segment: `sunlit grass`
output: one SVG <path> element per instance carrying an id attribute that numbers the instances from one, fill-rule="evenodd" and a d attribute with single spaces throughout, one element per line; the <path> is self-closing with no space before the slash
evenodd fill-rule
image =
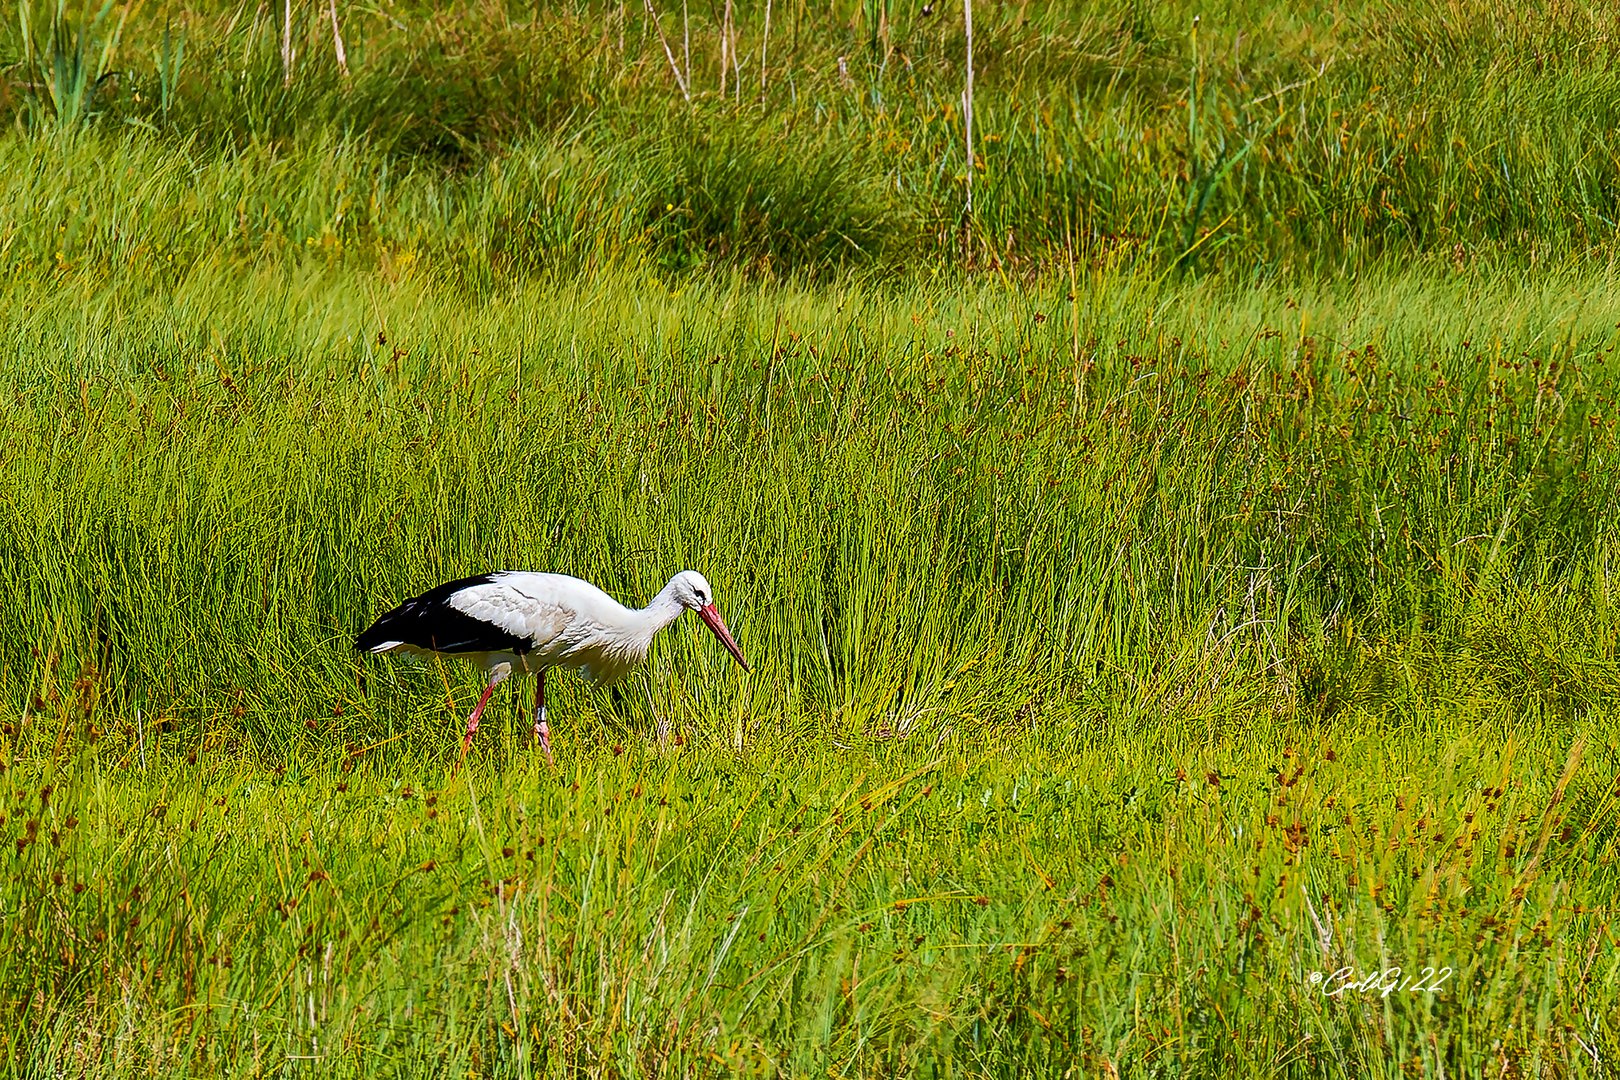
<path id="1" fill-rule="evenodd" d="M 35 995 L 14 1004 L 10 1054 L 42 1067 L 183 1070 L 215 1063 L 246 1072 L 313 1060 L 322 1070 L 630 1074 L 655 1070 L 912 1070 L 953 1061 L 970 1075 L 1131 1062 L 1297 1074 L 1463 1069 L 1480 1054 L 1564 1072 L 1582 1061 L 1578 1042 L 1612 1047 L 1616 966 L 1605 913 L 1614 882 L 1614 753 L 1588 725 L 1568 730 L 1449 711 L 1403 723 L 1360 712 L 1331 727 L 1256 721 L 1212 736 L 1177 724 L 1072 739 L 1047 730 L 983 750 L 911 740 L 838 753 L 768 733 L 740 756 L 708 746 L 608 745 L 616 733 L 588 724 L 551 775 L 533 754 L 453 775 L 395 753 L 295 756 L 277 773 L 165 754 L 141 767 L 98 767 L 93 757 L 11 772 L 5 803 L 19 833 L 9 875 L 5 982 Z M 1438 969 L 1439 993 L 1326 993 L 1333 972 Z M 1516 1035 L 1486 1044 L 1477 1027 Z"/>
<path id="2" fill-rule="evenodd" d="M 169 751 L 142 767 L 109 768 L 88 758 L 10 773 L 6 804 L 19 835 L 9 874 L 5 981 L 35 994 L 13 1004 L 12 1060 L 94 1072 L 222 1066 L 245 1073 L 309 1060 L 324 1071 L 486 1073 L 897 1070 L 954 1066 L 970 1075 L 1158 1062 L 1169 1068 L 1297 1074 L 1464 1070 L 1488 1050 L 1496 1061 L 1574 1071 L 1587 1045 L 1612 1047 L 1616 968 L 1605 902 L 1612 894 L 1616 760 L 1593 726 L 1564 730 L 1448 710 L 1401 722 L 1360 712 L 1331 727 L 1256 720 L 1214 736 L 1176 724 L 1068 740 L 1048 730 L 985 750 L 914 740 L 836 752 L 768 733 L 740 755 L 709 747 L 611 746 L 604 730 L 565 746 L 555 776 L 533 754 L 453 775 L 399 753 L 313 754 L 266 773 L 217 756 L 190 766 Z M 1399 967 L 1440 991 L 1323 993 L 1365 973 Z"/>
<path id="3" fill-rule="evenodd" d="M 72 273 L 6 294 L 0 674 L 12 871 L 2 877 L 10 1060 L 75 1071 L 320 1068 L 372 1073 L 896 1072 L 1161 1068 L 1279 1074 L 1469 1072 L 1481 1061 L 1570 1074 L 1614 1046 L 1615 632 L 1609 569 L 1614 553 L 1616 292 L 1605 278 L 1400 278 L 1268 290 L 1110 274 L 1021 291 L 990 283 L 808 289 L 614 275 L 521 288 L 475 304 L 427 283 L 337 272 L 244 272 L 226 260 L 157 287 Z M 478 676 L 458 666 L 356 659 L 351 634 L 400 598 L 446 577 L 504 566 L 574 571 L 638 602 L 683 565 L 704 570 L 756 670 L 744 675 L 702 635 L 665 636 L 620 711 L 572 677 L 554 681 L 555 775 L 522 742 L 521 690 L 501 693 L 465 771 L 449 771 Z M 1453 968 L 1441 992 L 1324 996 L 1313 971 Z"/>
<path id="4" fill-rule="evenodd" d="M 1596 1076 L 1620 1056 L 1620 967 L 1613 927 L 1620 786 L 1620 616 L 1613 602 L 1620 482 L 1614 11 L 1597 5 L 1290 8 L 1257 1 L 1229 8 L 976 4 L 975 162 L 962 152 L 960 8 L 777 4 L 767 56 L 762 6 L 659 8 L 692 101 L 637 5 L 297 7 L 284 52 L 278 11 L 174 2 L 0 23 L 0 1045 L 19 1075 Z M 352 635 L 401 599 L 446 579 L 501 567 L 564 570 L 641 604 L 681 567 L 704 571 L 753 671 L 683 625 L 662 636 L 619 704 L 568 674 L 549 682 L 557 770 L 525 743 L 524 682 L 501 688 L 463 768 L 456 739 L 481 678 L 460 664 L 354 656 Z M 81 42 L 97 68 L 69 64 L 53 42 Z"/>
<path id="5" fill-rule="evenodd" d="M 712 282 L 671 294 L 651 279 L 599 278 L 472 306 L 408 283 L 355 290 L 317 275 L 289 283 L 200 269 L 168 295 L 87 282 L 11 309 L 6 497 L 16 571 L 4 583 L 13 648 L 57 655 L 7 666 L 18 699 L 93 669 L 125 736 L 133 709 L 192 723 L 239 704 L 275 748 L 304 737 L 286 717 L 321 700 L 358 739 L 443 677 L 405 664 L 363 669 L 338 646 L 386 605 L 432 581 L 506 565 L 569 569 L 639 601 L 683 565 L 707 572 L 740 632 L 774 664 L 735 688 L 717 651 L 661 648 L 651 677 L 685 684 L 691 709 L 780 726 L 823 712 L 861 730 L 1036 703 L 1063 712 L 1171 697 L 1221 710 L 1224 693 L 1258 684 L 1331 710 L 1347 641 L 1454 648 L 1490 640 L 1478 663 L 1502 663 L 1525 633 L 1613 661 L 1607 561 L 1614 539 L 1614 314 L 1606 281 L 1364 286 L 1292 295 L 1204 286 L 1167 290 L 1135 278 L 1098 279 L 1088 295 L 978 287 L 815 293 Z M 1601 701 L 1613 681 L 1600 667 L 1540 688 L 1573 704 Z M 391 693 L 358 690 L 362 669 Z"/>

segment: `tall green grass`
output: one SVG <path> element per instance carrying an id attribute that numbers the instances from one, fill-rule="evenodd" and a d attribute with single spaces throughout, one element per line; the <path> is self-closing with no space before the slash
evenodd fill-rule
<path id="1" fill-rule="evenodd" d="M 1605 264 L 1620 220 L 1615 136 L 1620 85 L 1610 5 L 1554 5 L 1528 13 L 1498 5 L 1353 5 L 1306 17 L 1289 6 L 1255 2 L 1199 13 L 1184 5 L 982 4 L 977 24 L 975 210 L 968 216 L 960 98 L 966 72 L 959 14 L 846 5 L 780 11 L 768 43 L 761 5 L 739 9 L 731 36 L 742 72 L 720 96 L 718 11 L 664 9 L 660 20 L 684 70 L 689 39 L 693 101 L 682 98 L 650 19 L 631 5 L 480 6 L 456 12 L 412 6 L 342 11 L 350 73 L 338 70 L 324 7 L 297 11 L 293 66 L 282 59 L 279 9 L 166 5 L 124 11 L 113 74 L 82 107 L 63 113 L 20 31 L 0 29 L 0 51 L 17 57 L 0 103 L 15 116 L 8 171 L 43 171 L 65 184 L 98 161 L 163 161 L 161 184 L 119 184 L 77 205 L 86 247 L 61 247 L 66 260 L 118 257 L 92 242 L 101 201 L 172 213 L 169 183 L 211 200 L 183 233 L 192 250 L 255 250 L 330 227 L 350 256 L 377 263 L 403 235 L 436 238 L 435 264 L 452 276 L 486 272 L 472 255 L 492 250 L 502 271 L 522 274 L 598 257 L 681 272 L 739 267 L 767 276 L 824 275 L 857 266 L 883 274 L 944 262 L 1025 275 L 1091 259 L 1144 259 L 1155 265 L 1269 276 L 1418 260 L 1429 267 Z M 66 128 L 94 134 L 78 149 L 47 148 Z M 50 262 L 58 247 L 14 253 Z M 242 189 L 229 201 L 213 196 L 218 184 Z"/>
<path id="2" fill-rule="evenodd" d="M 6 293 L 0 672 L 12 852 L 3 875 L 7 1051 L 15 1068 L 100 1074 L 281 1071 L 534 1074 L 1131 1071 L 1320 1075 L 1519 1070 L 1571 1076 L 1613 1053 L 1614 740 L 1615 290 L 1606 278 L 1420 280 L 1269 290 L 1098 273 L 1066 291 L 973 284 L 797 289 L 609 275 L 523 288 L 482 304 L 410 277 L 242 270 L 228 258 L 165 279 L 72 272 Z M 460 667 L 355 658 L 349 637 L 379 611 L 436 580 L 506 565 L 571 570 L 638 601 L 685 565 L 705 570 L 756 671 L 744 676 L 707 640 L 679 629 L 661 639 L 622 711 L 575 679 L 553 681 L 559 772 L 522 745 L 521 697 L 501 696 L 465 771 L 447 771 L 479 676 Z M 1325 997 L 1334 970 L 1453 968 L 1449 989 Z"/>
<path id="3" fill-rule="evenodd" d="M 1071 727 L 1123 707 L 1150 718 L 1167 703 L 1220 715 L 1259 694 L 1277 708 L 1331 711 L 1346 656 L 1377 641 L 1458 658 L 1485 678 L 1552 680 L 1513 701 L 1566 711 L 1603 701 L 1615 686 L 1609 566 L 1615 542 L 1615 309 L 1608 280 L 1365 286 L 1352 290 L 1253 291 L 1098 277 L 1074 294 L 967 287 L 880 293 L 759 290 L 738 280 L 668 292 L 652 278 L 600 278 L 526 290 L 480 307 L 408 282 L 341 283 L 201 266 L 171 287 L 133 289 L 66 275 L 55 292 L 8 304 L 5 472 L 7 695 L 21 701 L 92 670 L 105 728 L 132 739 L 134 709 L 199 738 L 245 743 L 276 758 L 310 739 L 372 741 L 420 710 L 443 711 L 439 674 L 358 666 L 344 644 L 377 611 L 428 582 L 506 565 L 564 568 L 635 600 L 687 565 L 709 573 L 749 646 L 771 662 L 737 686 L 715 650 L 671 650 L 652 670 L 672 713 L 725 731 L 830 724 L 870 733 L 929 725 L 969 734 L 1050 714 Z M 1501 637 L 1594 665 L 1578 679 L 1525 670 Z M 311 702 L 342 715 L 304 731 Z M 367 670 L 388 692 L 360 692 Z"/>

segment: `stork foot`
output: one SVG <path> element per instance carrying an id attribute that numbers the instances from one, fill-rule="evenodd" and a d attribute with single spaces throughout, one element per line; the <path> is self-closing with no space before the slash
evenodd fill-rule
<path id="1" fill-rule="evenodd" d="M 548 723 L 542 717 L 537 720 L 534 730 L 534 736 L 540 747 L 544 752 L 550 765 L 554 768 L 555 762 L 551 746 Z"/>
<path id="2" fill-rule="evenodd" d="M 545 669 L 541 668 L 537 676 L 534 718 L 533 736 L 545 753 L 549 764 L 555 769 L 555 763 L 550 744 L 549 729 L 546 719 L 546 711 L 544 690 L 545 684 Z"/>

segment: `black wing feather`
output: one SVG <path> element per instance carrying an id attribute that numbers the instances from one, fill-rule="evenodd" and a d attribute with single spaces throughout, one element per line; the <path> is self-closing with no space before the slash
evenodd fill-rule
<path id="1" fill-rule="evenodd" d="M 451 607 L 450 598 L 462 589 L 494 582 L 494 574 L 483 574 L 448 582 L 405 602 L 380 617 L 354 641 L 358 651 L 368 651 L 389 641 L 398 641 L 414 647 L 445 653 L 496 652 L 526 653 L 532 649 L 533 642 Z"/>

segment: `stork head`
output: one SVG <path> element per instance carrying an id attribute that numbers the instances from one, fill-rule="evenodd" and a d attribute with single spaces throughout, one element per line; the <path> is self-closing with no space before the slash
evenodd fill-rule
<path id="1" fill-rule="evenodd" d="M 694 610 L 744 670 L 749 670 L 740 648 L 726 627 L 715 605 L 713 590 L 706 578 L 696 571 L 687 570 L 679 573 L 671 581 L 669 586 L 674 599 L 684 607 Z"/>

